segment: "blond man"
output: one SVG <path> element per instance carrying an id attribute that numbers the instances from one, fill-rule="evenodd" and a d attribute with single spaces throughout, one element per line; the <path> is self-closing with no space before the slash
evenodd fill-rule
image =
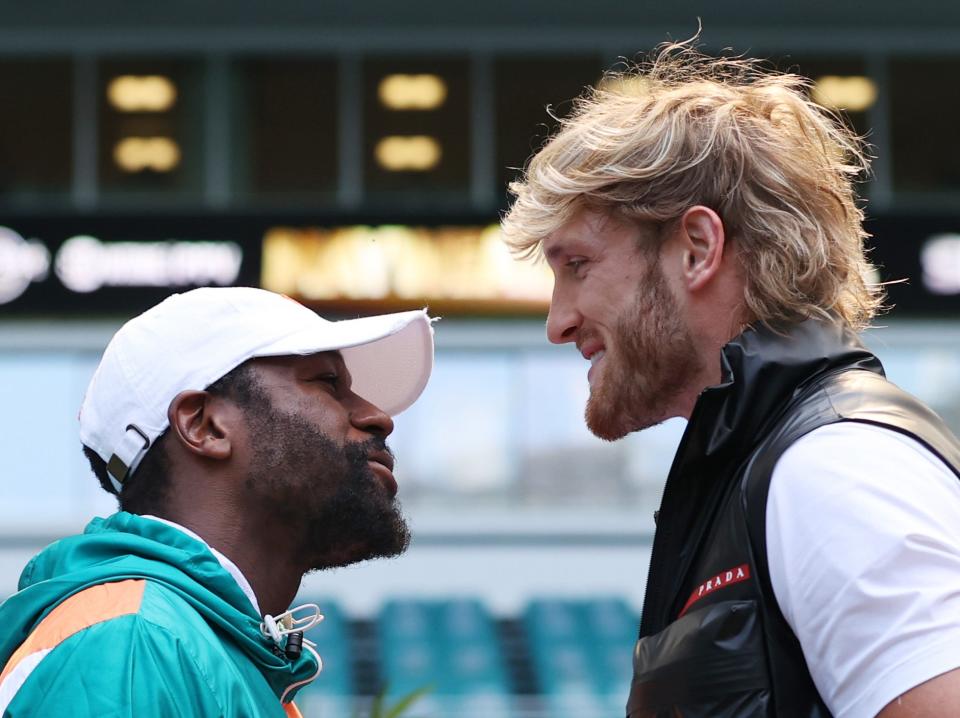
<path id="1" fill-rule="evenodd" d="M 503 223 L 506 240 L 522 255 L 543 254 L 556 277 L 546 330 L 552 343 L 573 343 L 590 365 L 586 422 L 594 434 L 611 441 L 679 415 L 689 421 L 668 478 L 659 511 L 627 716 L 850 716 L 855 718 L 960 715 L 960 443 L 928 408 L 886 380 L 880 363 L 857 339 L 882 304 L 882 288 L 872 283 L 854 180 L 868 168 L 859 140 L 808 98 L 802 78 L 764 70 L 752 61 L 707 58 L 686 43 L 664 46 L 648 64 L 588 92 L 511 188 L 516 198 Z"/>

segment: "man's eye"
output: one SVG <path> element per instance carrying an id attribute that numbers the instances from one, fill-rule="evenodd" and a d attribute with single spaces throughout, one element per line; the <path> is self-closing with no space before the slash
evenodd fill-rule
<path id="1" fill-rule="evenodd" d="M 334 374 L 322 374 L 314 377 L 313 381 L 321 383 L 325 383 L 335 387 L 338 385 L 340 380 L 338 375 Z"/>
<path id="2" fill-rule="evenodd" d="M 574 273 L 578 273 L 581 269 L 586 263 L 586 260 L 582 259 L 572 259 L 566 262 L 566 266 Z"/>

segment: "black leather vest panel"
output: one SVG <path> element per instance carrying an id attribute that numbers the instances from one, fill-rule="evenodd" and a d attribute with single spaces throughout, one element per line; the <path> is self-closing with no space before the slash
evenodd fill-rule
<path id="1" fill-rule="evenodd" d="M 780 612 L 770 583 L 766 557 L 766 504 L 773 467 L 786 449 L 799 438 L 819 427 L 840 421 L 862 421 L 902 432 L 924 443 L 960 476 L 960 444 L 934 412 L 886 380 L 878 361 L 841 327 L 811 320 L 782 335 L 764 329 L 748 331 L 724 349 L 725 383 L 701 395 L 671 470 L 660 511 L 639 638 L 634 655 L 634 676 L 627 708 L 628 718 L 655 716 L 713 717 L 779 716 L 813 718 L 831 715 L 814 687 L 799 643 Z"/>

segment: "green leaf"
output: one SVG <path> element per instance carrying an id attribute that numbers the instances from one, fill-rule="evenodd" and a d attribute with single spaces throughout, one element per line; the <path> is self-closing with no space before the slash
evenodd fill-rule
<path id="1" fill-rule="evenodd" d="M 389 710 L 384 718 L 397 718 L 413 704 L 425 695 L 433 690 L 433 685 L 426 685 L 414 691 L 402 698 L 392 707 Z"/>
<path id="2" fill-rule="evenodd" d="M 424 686 L 399 699 L 393 706 L 385 709 L 385 697 L 388 690 L 388 685 L 385 685 L 374 698 L 371 704 L 370 712 L 368 718 L 398 718 L 412 705 L 424 695 L 432 691 L 434 686 L 430 685 Z M 353 712 L 353 718 L 363 718 L 359 710 Z"/>
<path id="3" fill-rule="evenodd" d="M 381 718 L 383 714 L 385 697 L 387 689 L 386 684 L 376 696 L 373 701 L 371 708 L 370 718 Z"/>

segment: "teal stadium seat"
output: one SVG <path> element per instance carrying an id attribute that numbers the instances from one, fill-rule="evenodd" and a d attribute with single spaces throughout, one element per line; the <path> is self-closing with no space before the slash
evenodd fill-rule
<path id="1" fill-rule="evenodd" d="M 572 601 L 546 599 L 534 601 L 528 606 L 523 619 L 527 632 L 534 671 L 550 716 L 560 718 L 622 718 L 630 681 L 632 646 L 636 637 L 637 619 L 624 602 L 618 599 L 599 598 L 594 600 Z"/>
<path id="2" fill-rule="evenodd" d="M 375 618 L 376 656 L 379 660 L 381 684 L 386 687 L 388 705 L 421 688 L 429 687 L 429 692 L 404 714 L 404 718 L 513 718 L 531 705 L 525 701 L 518 706 L 496 623 L 479 600 L 460 599 L 439 601 L 393 600 L 385 604 Z M 621 599 L 600 599 L 576 601 L 547 599 L 531 602 L 521 618 L 534 676 L 542 695 L 540 715 L 555 718 L 622 718 L 629 688 L 632 649 L 639 619 Z M 373 685 L 357 686 L 353 672 L 355 657 L 349 622 L 337 603 L 310 596 L 298 598 L 295 604 L 317 602 L 326 619 L 308 632 L 325 664 L 319 678 L 300 692 L 297 702 L 305 716 L 350 716 L 356 713 L 355 693 L 375 690 Z"/>
<path id="3" fill-rule="evenodd" d="M 305 637 L 317 644 L 315 649 L 322 659 L 323 668 L 318 678 L 299 692 L 296 702 L 304 715 L 325 716 L 351 716 L 355 690 L 352 667 L 353 661 L 353 651 L 348 629 L 348 622 L 338 604 L 322 598 L 306 596 L 297 598 L 292 605 L 296 606 L 306 603 L 316 603 L 324 617 L 323 621 L 306 632 Z"/>
<path id="4" fill-rule="evenodd" d="M 586 603 L 586 628 L 593 637 L 594 659 L 599 672 L 597 681 L 598 689 L 605 698 L 612 715 L 621 718 L 624 713 L 632 675 L 632 655 L 639 628 L 639 618 L 624 601 L 617 599 L 600 599 Z"/>
<path id="5" fill-rule="evenodd" d="M 479 602 L 474 600 L 452 600 L 436 602 L 408 601 L 390 601 L 379 614 L 379 625 L 382 673 L 391 701 L 426 686 L 432 687 L 429 695 L 417 703 L 417 710 L 410 715 L 457 716 L 463 718 L 497 718 L 509 716 L 511 700 L 509 681 L 493 620 Z"/>

